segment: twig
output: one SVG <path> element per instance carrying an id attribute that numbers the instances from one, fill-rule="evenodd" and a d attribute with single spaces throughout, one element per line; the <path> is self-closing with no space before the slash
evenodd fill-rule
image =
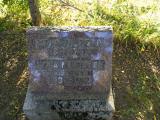
<path id="1" fill-rule="evenodd" d="M 84 10 L 80 9 L 77 7 L 76 7 L 68 2 L 66 2 L 62 0 L 58 0 L 59 2 L 63 4 L 63 6 L 67 6 L 75 9 L 81 12 L 86 13 Z M 93 15 L 89 13 L 87 14 L 91 17 L 93 17 Z"/>

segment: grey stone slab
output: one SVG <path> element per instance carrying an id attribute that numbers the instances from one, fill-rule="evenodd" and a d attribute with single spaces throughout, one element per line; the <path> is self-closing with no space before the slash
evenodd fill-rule
<path id="1" fill-rule="evenodd" d="M 114 109 L 114 105 L 112 93 L 111 89 L 112 67 L 112 41 L 113 37 L 112 28 L 107 26 L 93 26 L 91 27 L 34 27 L 30 28 L 27 32 L 28 45 L 29 59 L 29 75 L 30 79 L 29 82 L 29 86 L 26 98 L 24 105 L 24 111 L 28 117 L 32 120 L 52 120 L 50 119 L 58 120 L 87 119 L 85 120 L 100 119 L 105 119 L 109 120 L 113 113 Z"/>

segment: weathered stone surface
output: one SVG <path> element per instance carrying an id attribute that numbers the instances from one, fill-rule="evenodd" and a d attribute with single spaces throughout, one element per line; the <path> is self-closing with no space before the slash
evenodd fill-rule
<path id="1" fill-rule="evenodd" d="M 53 100 L 55 99 L 49 100 L 47 99 L 38 101 L 40 100 L 35 99 L 34 94 L 30 91 L 30 87 L 29 86 L 23 109 L 25 113 L 30 120 L 111 120 L 113 113 L 115 109 L 114 106 L 114 102 L 113 98 L 112 91 L 110 91 L 108 99 L 104 100 L 103 99 L 91 100 L 88 99 L 84 100 L 80 99 L 80 100 L 73 99 L 75 100 Z"/>
<path id="2" fill-rule="evenodd" d="M 29 50 L 29 65 L 30 79 L 28 92 L 24 106 L 24 110 L 27 115 L 31 117 L 38 117 L 37 115 L 40 114 L 39 116 L 43 120 L 42 114 L 47 116 L 46 120 L 50 120 L 51 116 L 58 120 L 61 119 L 70 119 L 70 117 L 74 118 L 82 115 L 86 119 L 92 119 L 98 117 L 98 116 L 106 118 L 111 115 L 114 110 L 114 105 L 110 103 L 110 99 L 112 95 L 111 88 L 111 81 L 112 69 L 111 65 L 112 61 L 112 31 L 111 27 L 107 27 L 102 27 L 41 27 L 43 28 L 34 27 L 28 30 L 27 34 Z M 32 114 L 29 112 L 34 111 Z"/>

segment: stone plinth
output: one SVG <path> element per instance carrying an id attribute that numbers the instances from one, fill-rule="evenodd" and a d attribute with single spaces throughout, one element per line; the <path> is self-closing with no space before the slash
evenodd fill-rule
<path id="1" fill-rule="evenodd" d="M 23 109 L 28 118 L 32 120 L 100 120 L 110 120 L 114 111 L 114 105 L 111 87 L 112 65 L 112 31 L 111 27 L 102 27 L 40 27 L 33 27 L 27 31 L 28 46 L 29 56 L 29 66 L 30 78 L 28 90 L 26 98 Z"/>

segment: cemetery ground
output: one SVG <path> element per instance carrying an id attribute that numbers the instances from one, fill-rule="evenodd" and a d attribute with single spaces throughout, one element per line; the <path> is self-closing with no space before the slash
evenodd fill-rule
<path id="1" fill-rule="evenodd" d="M 116 111 L 114 115 L 114 120 L 159 120 L 160 118 L 160 66 L 160 47 L 155 48 L 153 44 L 143 44 L 139 42 L 132 41 L 128 43 L 121 41 L 114 39 L 113 64 L 113 73 L 112 82 L 114 94 Z M 26 119 L 22 110 L 23 105 L 26 93 L 28 82 L 27 54 L 27 48 L 25 36 L 24 32 L 20 33 L 1 33 L 0 40 L 3 45 L 1 48 L 1 55 L 0 59 L 2 64 L 1 63 L 0 88 L 0 120 L 24 120 Z"/>
<path id="2" fill-rule="evenodd" d="M 97 0 L 95 0 L 92 4 L 88 2 L 82 2 L 84 0 L 63 0 L 64 1 L 70 1 L 66 4 L 58 1 L 63 1 L 61 0 L 55 0 L 55 2 L 47 0 L 40 0 L 40 8 L 42 19 L 42 25 L 45 26 L 49 25 L 52 26 L 59 26 L 63 25 L 68 26 L 99 26 L 112 25 L 114 33 L 113 48 L 113 70 L 112 83 L 114 95 L 116 111 L 114 115 L 114 120 L 160 120 L 160 25 L 160 15 L 159 0 L 105 0 L 109 2 L 96 3 Z M 28 4 L 25 0 L 0 0 L 0 120 L 26 120 L 25 116 L 22 109 L 27 89 L 29 76 L 27 64 L 28 60 L 27 43 L 25 36 L 25 29 L 32 25 L 29 15 Z M 81 1 L 81 4 L 78 2 Z"/>

